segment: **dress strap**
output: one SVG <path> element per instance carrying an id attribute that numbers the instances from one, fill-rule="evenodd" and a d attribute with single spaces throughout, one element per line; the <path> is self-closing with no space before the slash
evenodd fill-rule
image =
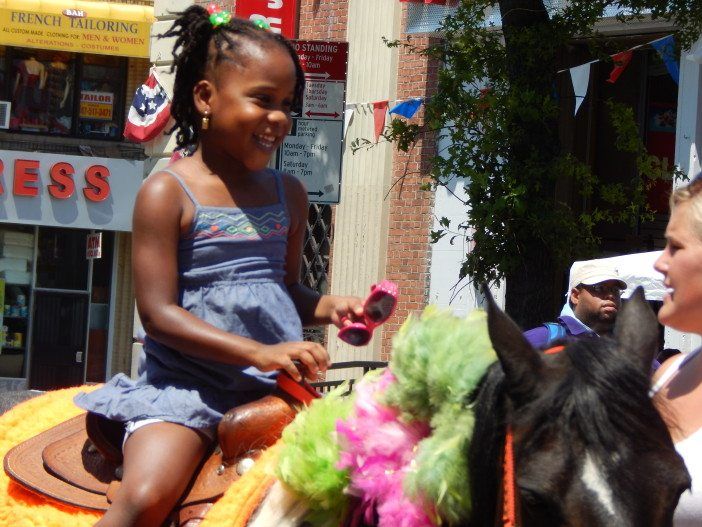
<path id="1" fill-rule="evenodd" d="M 191 191 L 179 175 L 175 172 L 167 168 L 162 169 L 162 171 L 167 173 L 174 177 L 186 194 L 194 204 L 196 208 L 201 208 L 199 203 Z"/>
<path id="2" fill-rule="evenodd" d="M 276 188 L 280 204 L 287 208 L 285 194 L 285 190 L 283 182 L 281 173 L 276 170 L 272 170 L 273 176 L 274 174 L 276 184 Z"/>
<path id="3" fill-rule="evenodd" d="M 702 350 L 702 348 L 699 348 L 687 354 L 680 353 L 674 360 L 674 361 L 650 388 L 649 393 L 651 397 L 660 391 L 666 383 L 670 381 L 684 365 Z"/>
<path id="4" fill-rule="evenodd" d="M 277 192 L 280 204 L 284 210 L 287 216 L 288 221 L 291 222 L 292 221 L 292 217 L 290 209 L 287 204 L 282 174 L 281 172 L 276 170 L 272 170 L 275 178 Z"/>

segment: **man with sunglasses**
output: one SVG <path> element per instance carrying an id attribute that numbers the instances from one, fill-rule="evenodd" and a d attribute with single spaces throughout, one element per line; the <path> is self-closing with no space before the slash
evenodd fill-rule
<path id="1" fill-rule="evenodd" d="M 621 303 L 621 292 L 628 286 L 620 277 L 616 268 L 600 262 L 588 262 L 581 265 L 575 265 L 570 277 L 567 300 L 556 322 L 550 322 L 525 332 L 525 336 L 534 347 L 545 347 L 557 339 L 589 337 L 611 334 Z"/>

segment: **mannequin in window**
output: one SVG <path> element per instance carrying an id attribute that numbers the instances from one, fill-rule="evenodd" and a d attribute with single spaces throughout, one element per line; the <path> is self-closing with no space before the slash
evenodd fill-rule
<path id="1" fill-rule="evenodd" d="M 42 112 L 46 110 L 42 106 L 42 92 L 46 82 L 47 76 L 46 67 L 33 56 L 30 57 L 20 62 L 17 68 L 17 74 L 15 79 L 13 91 L 14 97 L 15 115 L 20 118 L 33 117 L 28 113 Z"/>
<path id="2" fill-rule="evenodd" d="M 71 114 L 72 68 L 69 67 L 69 58 L 60 54 L 56 54 L 53 58 L 47 69 L 46 89 L 48 97 L 48 112 L 53 132 L 62 133 L 69 133 L 71 125 Z"/>

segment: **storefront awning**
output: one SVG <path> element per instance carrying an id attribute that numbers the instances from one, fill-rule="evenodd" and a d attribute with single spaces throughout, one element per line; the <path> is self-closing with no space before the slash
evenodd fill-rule
<path id="1" fill-rule="evenodd" d="M 137 5 L 78 0 L 0 0 L 0 45 L 59 50 L 71 52 L 120 56 L 149 57 L 150 30 L 153 20 L 153 7 Z"/>

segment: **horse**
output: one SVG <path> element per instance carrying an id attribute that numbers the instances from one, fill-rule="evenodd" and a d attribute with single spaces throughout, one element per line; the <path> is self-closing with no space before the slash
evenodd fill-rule
<path id="1" fill-rule="evenodd" d="M 445 492 L 470 495 L 470 507 L 464 515 L 442 520 L 438 500 L 429 491 L 423 495 L 432 497 L 430 516 L 439 524 L 460 527 L 487 527 L 498 525 L 509 527 L 666 527 L 672 525 L 672 516 L 681 492 L 690 487 L 690 478 L 662 420 L 648 396 L 648 380 L 657 340 L 655 317 L 638 289 L 620 312 L 613 337 L 567 340 L 544 352 L 532 348 L 516 324 L 487 295 L 487 330 L 496 357 L 457 406 L 464 412 L 474 412 L 474 425 L 459 454 L 467 461 L 467 476 Z M 277 444 L 261 457 L 208 512 L 203 524 L 218 518 L 216 525 L 277 526 L 301 525 L 311 507 L 308 497 L 285 490 L 287 483 L 273 465 L 278 463 L 273 450 L 286 447 Z M 335 524 L 348 525 L 354 519 L 356 525 L 389 524 L 375 510 L 360 519 L 353 509 L 360 503 L 356 495 Z M 217 508 L 233 494 L 239 503 L 245 502 L 249 512 L 244 521 L 240 512 L 234 513 L 238 521 L 229 523 Z M 317 401 L 302 411 L 282 435 L 314 411 Z M 399 378 L 400 360 L 393 356 L 389 368 Z M 338 437 L 330 432 L 312 436 L 314 442 Z M 243 493 L 255 487 L 255 507 Z M 432 423 L 425 426 L 427 437 L 438 434 Z M 463 349 L 448 349 L 445 356 L 461 354 Z M 259 466 L 265 458 L 272 466 L 271 470 Z M 437 350 L 427 346 L 425 353 L 436 356 Z M 460 355 L 462 362 L 471 361 L 470 355 Z M 447 391 L 460 391 L 454 384 Z M 267 488 L 260 488 L 265 478 Z"/>
<path id="2" fill-rule="evenodd" d="M 520 515 L 522 527 L 580 526 L 653 527 L 670 526 L 680 494 L 692 484 L 683 461 L 676 452 L 666 426 L 649 398 L 649 375 L 657 347 L 658 332 L 655 317 L 645 300 L 642 288 L 638 288 L 624 306 L 617 319 L 613 338 L 585 338 L 560 342 L 563 350 L 548 353 L 533 349 L 515 323 L 499 309 L 488 294 L 489 334 L 499 361 L 488 370 L 476 395 L 476 424 L 469 452 L 473 513 L 467 525 L 471 527 L 496 525 L 496 511 L 512 508 L 512 516 Z M 513 454 L 513 467 L 504 468 L 505 451 Z M 510 506 L 504 495 L 511 495 L 514 505 Z"/>

